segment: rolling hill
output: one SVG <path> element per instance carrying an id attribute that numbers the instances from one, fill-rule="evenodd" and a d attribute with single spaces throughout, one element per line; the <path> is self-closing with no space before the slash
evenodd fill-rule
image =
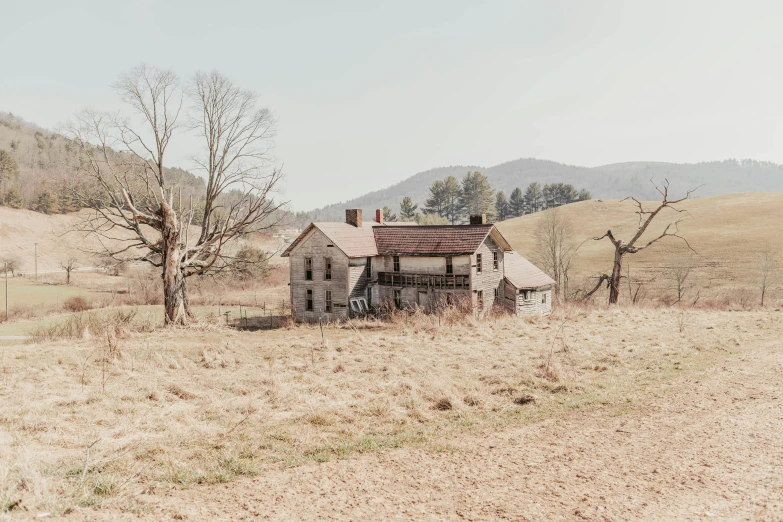
<path id="1" fill-rule="evenodd" d="M 529 182 L 537 181 L 541 183 L 564 182 L 590 191 L 595 199 L 621 199 L 630 195 L 643 199 L 654 199 L 657 194 L 649 181 L 652 177 L 658 180 L 669 179 L 675 191 L 701 186 L 697 194 L 701 197 L 740 192 L 772 192 L 783 191 L 783 166 L 772 163 L 749 160 L 730 160 L 688 164 L 653 162 L 620 163 L 591 168 L 564 164 L 551 161 L 528 158 L 515 160 L 491 167 L 471 166 L 454 166 L 438 168 L 419 173 L 396 184 L 347 201 L 325 206 L 310 213 L 314 220 L 327 220 L 342 219 L 345 208 L 363 208 L 366 213 L 387 205 L 395 210 L 404 196 L 409 196 L 421 206 L 426 199 L 429 187 L 433 181 L 452 175 L 459 178 L 469 171 L 480 171 L 487 176 L 495 189 L 505 191 L 507 195 L 516 187 L 524 188 Z"/>
<path id="2" fill-rule="evenodd" d="M 783 193 L 737 193 L 689 200 L 678 206 L 686 215 L 667 212 L 660 214 L 642 239 L 656 237 L 668 223 L 679 218 L 686 218 L 679 226 L 682 237 L 686 238 L 695 252 L 690 251 L 682 241 L 670 237 L 637 254 L 625 256 L 626 267 L 630 266 L 632 282 L 642 281 L 649 290 L 658 296 L 673 293 L 673 282 L 670 275 L 672 264 L 688 261 L 694 268 L 686 284 L 693 287 L 687 298 L 694 299 L 699 291 L 702 298 L 719 297 L 735 298 L 741 294 L 751 294 L 755 303 L 759 280 L 759 254 L 766 251 L 777 254 L 777 272 L 774 295 L 778 298 L 783 297 L 783 236 L 780 224 L 783 220 Z M 572 268 L 572 280 L 579 287 L 594 286 L 594 276 L 611 271 L 614 250 L 609 240 L 593 241 L 592 237 L 601 236 L 610 228 L 617 238 L 628 239 L 638 225 L 634 202 L 613 200 L 593 200 L 566 205 L 555 210 L 571 221 L 575 245 L 581 244 Z M 501 222 L 497 226 L 515 249 L 534 261 L 536 246 L 533 232 L 548 210 Z M 620 296 L 628 295 L 625 285 Z"/>

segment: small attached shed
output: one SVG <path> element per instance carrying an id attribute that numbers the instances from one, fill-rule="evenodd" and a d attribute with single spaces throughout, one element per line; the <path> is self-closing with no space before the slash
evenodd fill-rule
<path id="1" fill-rule="evenodd" d="M 516 252 L 507 252 L 505 256 L 505 270 L 503 284 L 504 306 L 509 310 L 518 315 L 548 315 L 552 308 L 552 288 L 557 283 L 549 276 Z"/>

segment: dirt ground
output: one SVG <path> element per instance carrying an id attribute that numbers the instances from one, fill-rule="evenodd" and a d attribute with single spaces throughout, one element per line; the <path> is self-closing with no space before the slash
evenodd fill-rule
<path id="1" fill-rule="evenodd" d="M 757 332 L 749 327 L 756 319 L 742 315 L 735 325 L 724 324 L 725 332 L 736 331 L 706 364 L 648 382 L 631 401 L 614 400 L 568 411 L 524 425 L 513 425 L 458 434 L 428 445 L 411 445 L 325 462 L 269 469 L 254 478 L 240 478 L 229 483 L 141 494 L 137 499 L 145 508 L 134 513 L 77 509 L 66 518 L 72 520 L 625 520 L 783 520 L 783 369 L 779 317 L 775 313 L 759 319 Z"/>

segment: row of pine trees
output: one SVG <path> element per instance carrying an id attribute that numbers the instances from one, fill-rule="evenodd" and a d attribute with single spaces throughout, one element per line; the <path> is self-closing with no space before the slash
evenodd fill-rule
<path id="1" fill-rule="evenodd" d="M 517 186 L 508 197 L 502 190 L 495 192 L 486 176 L 478 172 L 469 172 L 460 180 L 453 176 L 434 182 L 429 189 L 429 194 L 421 213 L 410 197 L 405 196 L 400 204 L 399 218 L 389 207 L 384 207 L 384 220 L 389 221 L 416 221 L 422 224 L 434 224 L 441 223 L 456 224 L 467 222 L 471 215 L 486 214 L 489 220 L 500 221 L 579 201 L 589 200 L 593 196 L 585 189 L 577 190 L 572 184 L 558 183 L 546 184 L 542 187 L 538 182 L 531 182 L 524 191 Z"/>

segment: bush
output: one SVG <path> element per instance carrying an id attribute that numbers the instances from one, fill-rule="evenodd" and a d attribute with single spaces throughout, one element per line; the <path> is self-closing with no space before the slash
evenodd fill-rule
<path id="1" fill-rule="evenodd" d="M 91 304 L 84 298 L 80 296 L 75 296 L 69 298 L 65 300 L 63 304 L 63 308 L 67 311 L 72 312 L 80 312 L 88 310 L 92 308 Z"/>

